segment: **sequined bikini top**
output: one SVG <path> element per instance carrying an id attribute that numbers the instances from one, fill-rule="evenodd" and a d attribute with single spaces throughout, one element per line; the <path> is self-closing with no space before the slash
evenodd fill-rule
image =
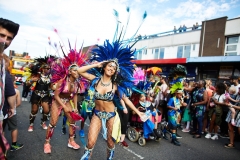
<path id="1" fill-rule="evenodd" d="M 96 89 L 97 84 L 98 86 L 99 80 L 98 82 L 95 86 L 95 90 L 94 97 L 96 100 L 108 101 L 112 101 L 114 97 L 113 83 L 112 86 L 112 90 L 108 92 L 107 92 L 104 94 L 99 93 Z"/>

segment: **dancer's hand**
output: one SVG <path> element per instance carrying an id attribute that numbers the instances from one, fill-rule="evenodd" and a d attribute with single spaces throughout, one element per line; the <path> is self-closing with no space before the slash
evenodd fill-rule
<path id="1" fill-rule="evenodd" d="M 66 106 L 63 106 L 63 109 L 65 113 L 72 112 L 72 109 Z"/>
<path id="2" fill-rule="evenodd" d="M 145 113 L 141 112 L 138 114 L 140 118 L 144 123 L 148 118 L 147 115 Z"/>
<path id="3" fill-rule="evenodd" d="M 100 62 L 95 62 L 96 66 L 99 68 L 103 67 L 103 64 L 107 62 L 108 61 L 104 61 Z"/>
<path id="4" fill-rule="evenodd" d="M 72 111 L 76 113 L 78 113 L 78 109 L 73 109 Z"/>

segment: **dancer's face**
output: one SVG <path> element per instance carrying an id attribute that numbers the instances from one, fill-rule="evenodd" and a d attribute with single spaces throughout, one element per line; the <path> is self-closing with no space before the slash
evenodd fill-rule
<path id="1" fill-rule="evenodd" d="M 49 66 L 45 66 L 43 69 L 43 73 L 46 74 L 50 73 L 50 67 Z"/>
<path id="2" fill-rule="evenodd" d="M 117 66 L 115 62 L 109 62 L 104 69 L 104 71 L 107 76 L 111 76 L 114 75 L 117 69 Z"/>
<path id="3" fill-rule="evenodd" d="M 69 70 L 71 71 L 69 72 L 70 76 L 71 76 L 75 79 L 76 79 L 80 76 L 79 75 L 77 71 L 77 67 L 75 67 Z"/>

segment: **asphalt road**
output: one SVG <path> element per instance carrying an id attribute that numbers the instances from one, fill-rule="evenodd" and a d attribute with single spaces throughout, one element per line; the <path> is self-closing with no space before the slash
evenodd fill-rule
<path id="1" fill-rule="evenodd" d="M 178 133 L 183 137 L 180 141 L 182 145 L 180 147 L 172 144 L 168 141 L 163 139 L 159 142 L 156 142 L 152 140 L 148 141 L 144 147 L 142 147 L 136 143 L 130 142 L 126 137 L 126 140 L 129 145 L 128 149 L 123 148 L 117 144 L 116 146 L 114 158 L 116 160 L 135 160 L 139 159 L 154 160 L 201 160 L 240 160 L 240 142 L 235 142 L 235 149 L 225 149 L 224 144 L 228 142 L 228 139 L 220 139 L 215 141 L 203 138 L 195 139 L 188 133 L 184 133 L 180 131 Z M 81 142 L 78 135 L 75 139 L 77 143 L 81 145 L 80 150 L 74 150 L 67 147 L 68 135 L 62 135 L 61 130 L 62 120 L 62 116 L 60 117 L 56 128 L 55 129 L 54 134 L 51 140 L 52 150 L 52 154 L 44 154 L 43 150 L 43 146 L 45 139 L 46 130 L 43 130 L 40 125 L 41 114 L 39 113 L 37 114 L 34 125 L 34 131 L 30 133 L 27 131 L 29 124 L 29 114 L 31 110 L 30 102 L 22 102 L 21 106 L 17 108 L 18 124 L 19 135 L 18 136 L 18 142 L 24 144 L 24 147 L 21 149 L 13 152 L 9 151 L 7 156 L 9 160 L 79 160 L 83 154 L 84 150 L 84 146 Z M 102 160 L 106 159 L 106 149 L 107 145 L 100 134 L 98 138 L 97 142 L 93 151 L 92 160 Z M 11 141 L 10 132 L 6 129 L 5 134 L 10 143 Z M 87 121 L 85 127 L 85 133 L 87 136 L 89 121 Z M 21 91 L 21 86 L 19 86 L 19 90 Z M 79 121 L 77 124 L 79 125 Z"/>

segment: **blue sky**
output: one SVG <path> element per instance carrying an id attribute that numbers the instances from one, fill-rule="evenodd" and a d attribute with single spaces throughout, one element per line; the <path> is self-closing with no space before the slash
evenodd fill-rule
<path id="1" fill-rule="evenodd" d="M 131 15 L 126 35 L 126 38 L 131 37 L 141 23 L 144 11 L 147 11 L 148 15 L 138 33 L 142 35 L 148 35 L 172 30 L 174 26 L 178 27 L 184 24 L 188 27 L 190 27 L 197 22 L 200 24 L 205 20 L 226 16 L 230 19 L 240 17 L 240 0 L 205 0 L 201 1 L 197 0 L 36 0 L 0 0 L 0 8 L 1 12 L 0 17 L 6 18 L 18 23 L 21 25 L 19 33 L 14 40 L 8 50 L 5 51 L 7 55 L 10 49 L 20 53 L 25 52 L 29 52 L 31 57 L 43 56 L 47 53 L 56 54 L 56 49 L 48 43 L 50 38 L 51 44 L 62 42 L 65 46 L 65 51 L 69 49 L 67 41 L 69 39 L 72 45 L 73 45 L 77 39 L 77 48 L 79 48 L 84 41 L 84 46 L 88 46 L 97 43 L 101 45 L 106 38 L 112 40 L 116 26 L 116 20 L 113 14 L 113 9 L 117 10 L 119 14 L 119 21 L 121 21 L 121 26 L 126 26 L 127 17 L 126 6 L 129 6 Z M 58 30 L 58 35 L 53 30 L 54 28 Z"/>

